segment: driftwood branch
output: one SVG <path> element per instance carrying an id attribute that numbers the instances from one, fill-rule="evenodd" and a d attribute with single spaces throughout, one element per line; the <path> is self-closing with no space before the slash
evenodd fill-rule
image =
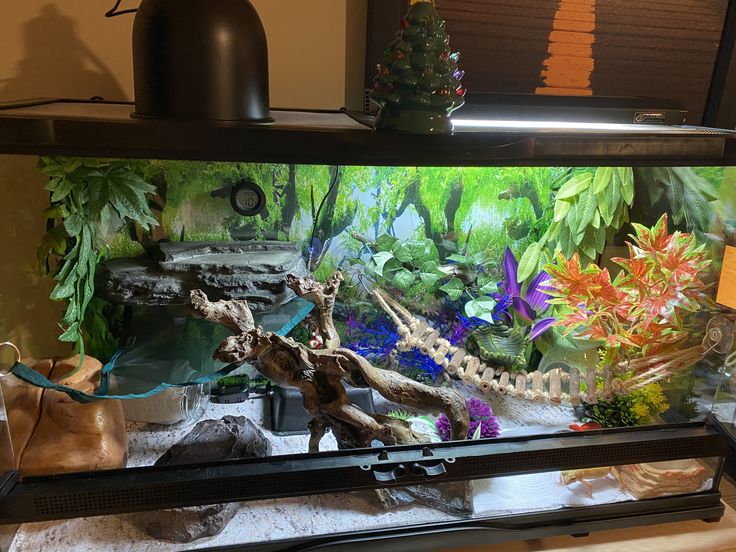
<path id="1" fill-rule="evenodd" d="M 206 294 L 200 290 L 193 290 L 190 294 L 190 300 L 193 308 L 199 315 L 209 321 L 217 323 L 226 327 L 237 333 L 243 333 L 251 330 L 255 328 L 254 319 L 246 301 L 242 300 L 225 301 L 221 300 L 215 303 L 210 302 Z"/>
<path id="2" fill-rule="evenodd" d="M 340 347 L 340 338 L 335 326 L 333 318 L 333 312 L 338 291 L 343 279 L 342 273 L 338 271 L 323 284 L 308 277 L 297 277 L 291 274 L 287 278 L 287 286 L 299 296 L 313 303 L 317 310 L 318 325 L 322 336 L 325 349 L 331 349 Z"/>
<path id="3" fill-rule="evenodd" d="M 298 389 L 303 395 L 305 409 L 311 414 L 309 452 L 318 451 L 320 441 L 328 428 L 332 430 L 341 448 L 369 447 L 375 439 L 387 445 L 421 443 L 422 437 L 414 433 L 407 422 L 378 415 L 367 414 L 349 401 L 343 380 L 355 386 L 372 388 L 390 401 L 427 412 L 445 413 L 451 422 L 455 438 L 463 438 L 468 431 L 469 419 L 463 396 L 453 389 L 431 387 L 388 370 L 380 369 L 350 350 L 339 348 L 339 339 L 331 317 L 342 276 L 338 272 L 324 284 L 305 278 L 289 277 L 287 285 L 299 295 L 315 304 L 322 333 L 328 349 L 312 350 L 294 340 L 273 334 L 253 325 L 253 319 L 245 301 L 209 302 L 202 291 L 192 291 L 192 306 L 201 317 L 240 330 L 239 335 L 230 336 L 221 343 L 214 355 L 216 359 L 226 362 L 248 362 L 269 379 L 281 385 Z"/>

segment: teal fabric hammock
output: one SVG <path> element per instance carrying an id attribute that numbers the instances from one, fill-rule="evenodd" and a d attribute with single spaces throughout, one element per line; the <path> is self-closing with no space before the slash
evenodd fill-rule
<path id="1" fill-rule="evenodd" d="M 58 391 L 66 394 L 75 401 L 81 403 L 89 403 L 101 400 L 126 400 L 146 398 L 151 397 L 164 391 L 169 388 L 182 387 L 208 383 L 230 374 L 239 367 L 242 363 L 232 363 L 215 372 L 196 379 L 181 383 L 162 383 L 147 392 L 118 395 L 108 395 L 110 376 L 114 369 L 117 361 L 123 353 L 123 349 L 117 351 L 111 359 L 102 369 L 100 385 L 97 391 L 93 394 L 88 394 L 73 388 L 55 383 L 37 371 L 18 361 L 13 366 L 10 371 L 18 378 L 36 387 Z M 285 324 L 274 333 L 281 336 L 287 336 L 314 308 L 313 303 L 307 303 Z"/>

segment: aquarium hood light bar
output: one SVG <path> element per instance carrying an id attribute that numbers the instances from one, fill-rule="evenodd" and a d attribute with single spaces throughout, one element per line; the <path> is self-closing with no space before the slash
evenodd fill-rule
<path id="1" fill-rule="evenodd" d="M 529 94 L 492 94 L 470 93 L 465 96 L 466 104 L 454 114 L 453 121 L 462 121 L 461 126 L 469 124 L 479 129 L 494 129 L 503 128 L 530 129 L 549 128 L 553 130 L 618 130 L 623 127 L 609 125 L 636 125 L 673 126 L 686 124 L 688 112 L 676 102 L 664 99 L 642 98 L 617 98 L 594 96 L 549 96 Z"/>
<path id="2" fill-rule="evenodd" d="M 619 131 L 624 130 L 629 131 L 633 130 L 637 131 L 642 129 L 642 125 L 617 123 L 577 122 L 569 121 L 513 120 L 491 119 L 469 119 L 453 118 L 452 121 L 456 130 L 467 129 L 515 129 L 538 130 L 568 130 Z M 643 130 L 651 130 L 651 126 L 646 125 Z"/>

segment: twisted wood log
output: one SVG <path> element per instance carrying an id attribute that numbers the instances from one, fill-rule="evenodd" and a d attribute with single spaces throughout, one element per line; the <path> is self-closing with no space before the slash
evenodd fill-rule
<path id="1" fill-rule="evenodd" d="M 191 304 L 199 316 L 240 332 L 225 339 L 214 353 L 214 358 L 227 363 L 250 363 L 267 378 L 283 386 L 297 389 L 303 394 L 304 406 L 311 416 L 309 452 L 318 452 L 320 441 L 328 429 L 332 429 L 340 448 L 370 447 L 375 439 L 387 445 L 421 443 L 423 438 L 413 432 L 409 423 L 379 415 L 368 414 L 349 402 L 343 379 L 355 387 L 371 387 L 388 400 L 427 412 L 443 412 L 451 422 L 453 437 L 462 439 L 468 433 L 469 419 L 463 396 L 453 389 L 432 387 L 417 382 L 392 371 L 377 368 L 351 350 L 339 348 L 339 339 L 332 320 L 333 303 L 343 276 L 338 271 L 325 285 L 308 278 L 289 277 L 287 284 L 299 295 L 315 304 L 323 337 L 333 348 L 312 350 L 294 340 L 268 332 L 255 325 L 246 300 L 210 302 L 201 290 L 191 291 Z"/>
<path id="2" fill-rule="evenodd" d="M 291 274 L 287 276 L 287 286 L 299 296 L 313 303 L 316 307 L 318 324 L 325 348 L 332 349 L 340 347 L 340 338 L 335 326 L 333 318 L 333 312 L 340 285 L 343 280 L 343 275 L 339 271 L 334 274 L 323 284 L 310 278 L 301 278 Z"/>

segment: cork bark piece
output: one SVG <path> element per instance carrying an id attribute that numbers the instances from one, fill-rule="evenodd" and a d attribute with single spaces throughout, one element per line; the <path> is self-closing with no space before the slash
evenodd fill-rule
<path id="1" fill-rule="evenodd" d="M 21 455 L 31 438 L 40 418 L 41 402 L 43 390 L 33 386 L 13 375 L 0 379 L 6 410 L 15 460 L 15 467 L 19 468 Z M 22 359 L 24 365 L 31 367 L 45 376 L 49 376 L 54 364 L 52 360 L 46 359 L 38 361 L 30 358 Z"/>
<path id="2" fill-rule="evenodd" d="M 45 390 L 41 399 L 39 421 L 21 457 L 20 469 L 24 476 L 33 476 L 97 470 L 123 468 L 127 461 L 127 437 L 121 401 L 103 400 L 88 404 L 77 403 L 65 394 L 50 390 Z M 101 363 L 92 357 L 86 357 L 80 370 L 70 378 L 60 379 L 78 366 L 79 356 L 55 363 L 49 379 L 91 394 L 99 383 Z"/>

